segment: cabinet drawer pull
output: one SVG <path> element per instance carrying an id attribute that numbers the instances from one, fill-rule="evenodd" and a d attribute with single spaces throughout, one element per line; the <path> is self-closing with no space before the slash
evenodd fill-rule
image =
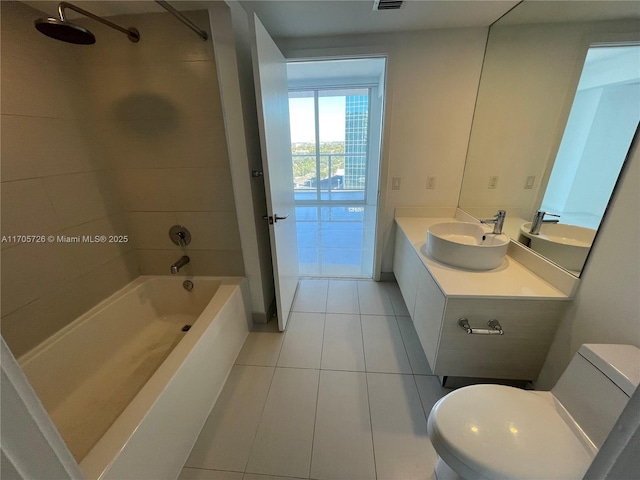
<path id="1" fill-rule="evenodd" d="M 463 317 L 458 320 L 458 325 L 469 334 L 497 335 L 503 335 L 504 332 L 498 320 L 496 319 L 490 319 L 487 323 L 489 329 L 470 328 L 468 319 Z"/>

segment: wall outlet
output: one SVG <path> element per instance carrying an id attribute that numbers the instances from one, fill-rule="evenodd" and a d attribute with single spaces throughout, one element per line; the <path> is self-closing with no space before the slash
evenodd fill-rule
<path id="1" fill-rule="evenodd" d="M 436 187 L 436 177 L 434 176 L 428 176 L 427 178 L 426 185 L 426 189 L 435 189 Z"/>
<path id="2" fill-rule="evenodd" d="M 401 178 L 399 177 L 393 177 L 392 180 L 392 190 L 400 190 Z"/>
<path id="3" fill-rule="evenodd" d="M 498 176 L 490 176 L 489 178 L 488 189 L 496 189 L 497 187 L 498 180 Z"/>
<path id="4" fill-rule="evenodd" d="M 527 176 L 525 184 L 524 189 L 532 189 L 534 185 L 536 176 Z"/>

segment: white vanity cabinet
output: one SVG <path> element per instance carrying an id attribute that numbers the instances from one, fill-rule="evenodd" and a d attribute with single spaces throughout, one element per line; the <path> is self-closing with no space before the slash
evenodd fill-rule
<path id="1" fill-rule="evenodd" d="M 559 322 L 567 305 L 568 297 L 552 287 L 508 257 L 504 266 L 489 272 L 470 272 L 446 266 L 432 260 L 426 255 L 424 247 L 426 239 L 418 236 L 417 221 L 397 219 L 398 227 L 396 232 L 394 258 L 394 273 L 432 371 L 435 375 L 528 380 L 535 380 L 540 372 Z M 457 324 L 460 318 L 466 318 L 472 328 L 487 329 L 487 321 L 497 319 L 503 328 L 504 335 L 469 334 Z"/>

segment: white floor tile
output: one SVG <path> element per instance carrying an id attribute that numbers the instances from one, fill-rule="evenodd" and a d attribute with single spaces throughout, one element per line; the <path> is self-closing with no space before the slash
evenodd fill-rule
<path id="1" fill-rule="evenodd" d="M 234 472 L 204 469 L 186 468 L 185 466 L 177 480 L 243 480 L 243 473 L 238 472 Z"/>
<path id="2" fill-rule="evenodd" d="M 243 472 L 249 458 L 253 441 L 256 434 L 275 368 L 267 367 L 235 365 L 230 374 L 213 410 L 209 416 L 185 465 L 186 467 L 205 468 L 215 470 L 227 470 Z"/>
<path id="3" fill-rule="evenodd" d="M 278 360 L 277 366 L 282 367 L 307 368 L 320 369 L 325 314 L 292 312 Z"/>
<path id="4" fill-rule="evenodd" d="M 366 281 L 357 281 L 358 293 L 360 309 L 360 314 L 375 315 L 394 315 L 395 313 L 388 293 L 382 282 Z"/>
<path id="5" fill-rule="evenodd" d="M 398 285 L 395 281 L 393 282 L 383 282 L 382 284 L 385 288 L 388 294 L 391 301 L 394 312 L 396 316 L 410 316 L 409 311 L 405 303 Z"/>
<path id="6" fill-rule="evenodd" d="M 253 331 L 249 333 L 237 358 L 235 363 L 245 365 L 275 366 L 277 362 L 285 335 L 284 333 L 258 332 Z"/>
<path id="7" fill-rule="evenodd" d="M 330 280 L 328 290 L 327 313 L 337 313 L 360 314 L 359 305 L 357 283 L 353 281 Z"/>
<path id="8" fill-rule="evenodd" d="M 395 316 L 361 315 L 361 321 L 363 333 L 366 371 L 370 372 L 389 373 L 401 373 L 408 374 L 412 373 L 411 369 Z"/>
<path id="9" fill-rule="evenodd" d="M 297 312 L 313 312 L 324 313 L 326 310 L 328 287 L 328 280 L 324 279 L 304 279 L 299 281 L 297 292 L 292 307 L 292 311 Z"/>
<path id="10" fill-rule="evenodd" d="M 437 376 L 428 376 L 416 375 L 415 378 L 424 412 L 427 417 L 436 402 L 447 394 L 453 390 L 451 389 L 442 387 Z"/>
<path id="11" fill-rule="evenodd" d="M 411 367 L 413 373 L 423 375 L 432 375 L 432 371 L 429 365 L 425 354 L 410 317 L 397 316 L 396 317 Z"/>
<path id="12" fill-rule="evenodd" d="M 371 431 L 365 373 L 347 372 L 321 371 L 311 467 L 311 478 L 318 479 L 372 480 L 376 478 L 372 444 Z"/>
<path id="13" fill-rule="evenodd" d="M 247 473 L 260 473 L 264 474 L 308 478 L 310 465 L 319 374 L 319 370 L 284 368 L 278 368 L 275 372 L 265 407 L 256 436 L 246 470 Z"/>
<path id="14" fill-rule="evenodd" d="M 364 371 L 365 367 L 364 354 L 360 319 L 360 315 L 338 314 L 327 314 L 325 320 L 325 325 L 321 369 L 336 370 Z"/>
<path id="15" fill-rule="evenodd" d="M 368 373 L 367 376 L 377 475 L 377 480 L 417 479 L 428 478 L 428 474 L 434 472 L 437 455 L 428 438 L 427 424 L 413 376 Z"/>

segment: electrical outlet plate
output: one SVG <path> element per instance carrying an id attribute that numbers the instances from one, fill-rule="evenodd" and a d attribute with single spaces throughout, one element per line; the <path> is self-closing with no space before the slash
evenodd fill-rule
<path id="1" fill-rule="evenodd" d="M 536 176 L 530 175 L 532 176 L 527 176 L 525 184 L 524 189 L 532 189 L 534 185 Z"/>
<path id="2" fill-rule="evenodd" d="M 435 189 L 436 187 L 436 177 L 434 176 L 428 176 L 427 178 L 426 185 L 426 189 Z"/>
<path id="3" fill-rule="evenodd" d="M 498 176 L 490 176 L 489 178 L 488 189 L 495 189 L 497 188 Z"/>

